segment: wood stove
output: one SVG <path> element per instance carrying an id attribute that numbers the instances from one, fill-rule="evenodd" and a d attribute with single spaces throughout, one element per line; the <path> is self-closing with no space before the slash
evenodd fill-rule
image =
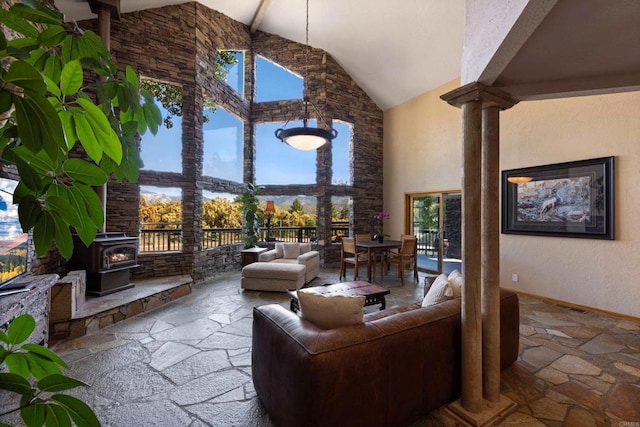
<path id="1" fill-rule="evenodd" d="M 133 287 L 134 285 L 130 283 L 130 269 L 138 267 L 137 258 L 138 237 L 128 237 L 125 233 L 110 232 L 98 234 L 91 245 L 87 248 L 78 236 L 74 236 L 74 251 L 69 263 L 70 270 L 87 270 L 87 295 L 102 296 Z"/>

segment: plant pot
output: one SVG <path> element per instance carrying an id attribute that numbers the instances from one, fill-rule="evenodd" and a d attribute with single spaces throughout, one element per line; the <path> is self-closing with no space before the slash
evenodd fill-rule
<path id="1" fill-rule="evenodd" d="M 377 239 L 379 243 L 383 243 L 384 241 L 384 236 L 382 235 L 378 236 L 377 235 Z"/>

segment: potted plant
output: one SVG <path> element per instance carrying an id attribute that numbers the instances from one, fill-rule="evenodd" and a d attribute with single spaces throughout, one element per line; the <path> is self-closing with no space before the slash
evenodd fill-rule
<path id="1" fill-rule="evenodd" d="M 380 212 L 373 216 L 376 222 L 376 226 L 374 229 L 374 239 L 378 239 L 379 243 L 383 243 L 385 236 L 389 236 L 386 234 L 384 234 L 383 227 L 383 219 L 390 217 L 390 214 L 385 212 Z"/>
<path id="2" fill-rule="evenodd" d="M 245 238 L 244 248 L 248 249 L 256 246 L 259 240 L 260 230 L 259 225 L 261 221 L 259 214 L 259 202 L 258 195 L 264 187 L 263 186 L 259 186 L 255 183 L 248 183 L 246 191 L 241 195 L 240 199 L 242 206 L 243 229 Z"/>

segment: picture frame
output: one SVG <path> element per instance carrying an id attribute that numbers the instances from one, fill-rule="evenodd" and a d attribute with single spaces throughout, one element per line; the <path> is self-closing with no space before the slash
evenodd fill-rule
<path id="1" fill-rule="evenodd" d="M 502 233 L 531 235 L 614 240 L 614 156 L 584 160 L 507 170 L 502 171 Z"/>

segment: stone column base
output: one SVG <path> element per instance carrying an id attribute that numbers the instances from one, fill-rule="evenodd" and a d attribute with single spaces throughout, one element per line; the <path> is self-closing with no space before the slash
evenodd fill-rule
<path id="1" fill-rule="evenodd" d="M 483 399 L 482 408 L 479 412 L 471 412 L 464 409 L 459 399 L 445 407 L 445 411 L 463 426 L 470 426 L 479 427 L 492 426 L 502 421 L 509 415 L 516 410 L 518 405 L 506 396 L 500 395 L 499 402 L 491 402 Z"/>

